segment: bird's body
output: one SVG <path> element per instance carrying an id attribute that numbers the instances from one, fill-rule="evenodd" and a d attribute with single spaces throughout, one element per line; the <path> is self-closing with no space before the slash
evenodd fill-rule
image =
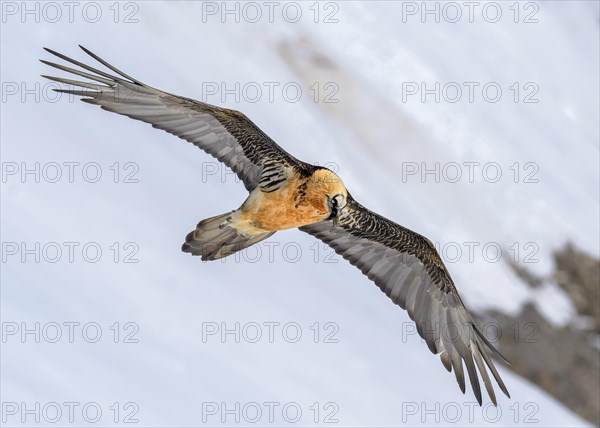
<path id="1" fill-rule="evenodd" d="M 242 219 L 250 223 L 263 232 L 268 231 L 275 231 L 295 228 L 326 220 L 331 214 L 324 195 L 332 195 L 341 194 L 346 198 L 347 192 L 340 178 L 329 170 L 315 167 L 314 171 L 309 177 L 303 177 L 296 171 L 290 168 L 287 177 L 280 187 L 270 192 L 265 192 L 260 188 L 254 189 L 241 207 Z"/>
<path id="2" fill-rule="evenodd" d="M 345 201 L 348 195 L 347 191 L 340 178 L 328 169 L 305 164 L 302 169 L 291 167 L 275 169 L 266 169 L 261 176 L 261 184 L 251 191 L 248 197 L 238 210 L 202 221 L 187 237 L 182 247 L 183 251 L 202 256 L 206 261 L 224 257 L 256 243 L 270 236 L 276 231 L 296 228 L 324 221 L 332 215 L 328 202 L 329 195 L 337 195 Z"/>
<path id="3" fill-rule="evenodd" d="M 93 81 L 85 82 L 57 77 L 43 76 L 79 89 L 58 89 L 58 91 L 81 96 L 83 101 L 144 122 L 175 135 L 197 146 L 227 165 L 242 179 L 249 195 L 237 210 L 203 220 L 187 236 L 182 249 L 205 260 L 219 259 L 263 240 L 279 230 L 298 228 L 330 245 L 336 252 L 356 266 L 394 302 L 406 310 L 432 352 L 439 355 L 445 369 L 454 372 L 461 390 L 465 391 L 464 367 L 468 372 L 471 385 L 478 402 L 482 403 L 478 371 L 492 401 L 496 405 L 496 398 L 486 366 L 507 397 L 509 393 L 486 350 L 505 360 L 485 337 L 465 307 L 448 272 L 431 241 L 363 207 L 349 193 L 340 178 L 328 169 L 311 165 L 296 159 L 280 147 L 242 113 L 167 93 L 151 87 L 125 74 L 83 47 L 85 52 L 118 75 L 107 73 L 48 49 L 50 53 L 87 71 L 82 71 L 46 61 L 41 62 Z"/>

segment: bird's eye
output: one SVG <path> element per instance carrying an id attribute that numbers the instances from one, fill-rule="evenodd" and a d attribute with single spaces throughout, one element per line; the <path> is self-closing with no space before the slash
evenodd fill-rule
<path id="1" fill-rule="evenodd" d="M 340 194 L 338 194 L 334 196 L 333 201 L 335 202 L 335 206 L 338 207 L 342 208 L 345 206 L 346 202 L 344 195 Z"/>

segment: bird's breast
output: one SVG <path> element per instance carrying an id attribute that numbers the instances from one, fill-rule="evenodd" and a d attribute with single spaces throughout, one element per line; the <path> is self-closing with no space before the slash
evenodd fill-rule
<path id="1" fill-rule="evenodd" d="M 268 193 L 262 191 L 258 188 L 252 191 L 241 208 L 242 215 L 241 220 L 259 229 L 271 231 L 295 228 L 325 220 L 330 214 L 326 206 L 325 195 L 315 194 L 308 189 L 305 180 L 297 179 L 289 179 L 287 183 L 275 191 Z"/>

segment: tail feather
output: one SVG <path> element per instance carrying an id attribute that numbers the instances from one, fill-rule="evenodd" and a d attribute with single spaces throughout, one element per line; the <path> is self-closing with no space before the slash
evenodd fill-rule
<path id="1" fill-rule="evenodd" d="M 271 236 L 274 232 L 269 232 L 253 235 L 245 235 L 235 228 L 234 221 L 236 211 L 230 212 L 203 220 L 198 224 L 195 230 L 189 233 L 186 237 L 186 241 L 182 246 L 182 251 L 201 256 L 202 260 L 214 260 L 222 258 L 237 252 Z"/>

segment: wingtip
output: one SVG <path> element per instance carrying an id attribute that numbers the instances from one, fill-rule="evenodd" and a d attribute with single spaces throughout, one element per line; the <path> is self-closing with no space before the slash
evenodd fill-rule
<path id="1" fill-rule="evenodd" d="M 483 402 L 482 397 L 481 395 L 476 395 L 476 398 L 479 405 L 481 407 Z"/>
<path id="2" fill-rule="evenodd" d="M 40 62 L 46 65 L 48 65 L 52 66 L 52 63 L 49 61 L 43 59 L 39 59 Z"/>
<path id="3" fill-rule="evenodd" d="M 60 54 L 56 51 L 52 49 L 45 47 L 43 47 L 44 50 L 51 54 L 55 56 L 60 56 Z"/>
<path id="4" fill-rule="evenodd" d="M 493 354 L 500 358 L 504 363 L 508 365 L 512 365 L 508 359 L 487 339 L 477 324 L 473 324 L 475 330 L 477 334 L 482 340 L 486 346 L 487 348 L 491 350 Z"/>
<path id="5" fill-rule="evenodd" d="M 501 361 L 510 366 L 513 364 L 509 361 L 507 357 L 506 357 L 495 348 L 493 347 L 491 348 L 493 352 L 493 353 L 501 359 Z"/>
<path id="6" fill-rule="evenodd" d="M 478 380 L 477 382 L 477 387 L 473 381 L 471 384 L 475 397 L 480 407 L 481 405 L 482 407 L 483 398 L 481 397 L 483 397 L 479 384 Z"/>
<path id="7" fill-rule="evenodd" d="M 503 382 L 498 384 L 501 390 L 505 395 L 506 397 L 511 398 L 510 394 L 507 389 Z"/>
<path id="8" fill-rule="evenodd" d="M 80 44 L 78 44 L 78 47 L 83 50 L 86 54 L 93 56 L 92 52 L 88 49 L 82 45 Z"/>

